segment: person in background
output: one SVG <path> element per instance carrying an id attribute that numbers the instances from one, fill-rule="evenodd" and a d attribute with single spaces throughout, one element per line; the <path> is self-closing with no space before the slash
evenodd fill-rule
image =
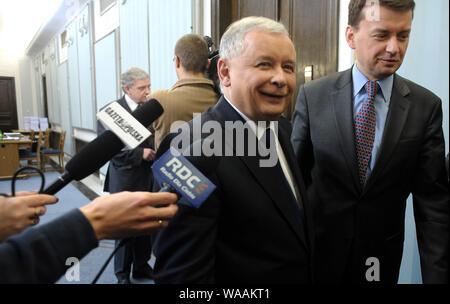
<path id="1" fill-rule="evenodd" d="M 355 53 L 356 63 L 351 69 L 310 82 L 300 88 L 293 119 L 292 143 L 307 184 L 308 198 L 315 208 L 316 253 L 315 257 L 318 283 L 358 283 L 379 282 L 394 285 L 398 280 L 403 249 L 406 203 L 408 196 L 412 194 L 423 283 L 447 283 L 449 274 L 449 197 L 445 166 L 445 150 L 442 126 L 442 101 L 428 90 L 396 74 L 402 63 L 408 46 L 415 5 L 414 0 L 381 0 L 377 1 L 351 0 L 349 6 L 349 20 L 345 32 L 347 43 Z"/>
<path id="2" fill-rule="evenodd" d="M 104 186 L 104 191 L 114 193 L 125 191 L 152 191 L 153 178 L 151 168 L 155 156 L 154 143 L 154 137 L 151 138 L 132 150 L 124 150 L 115 155 L 109 163 Z M 114 270 L 119 284 L 129 284 L 131 269 L 133 265 L 132 278 L 139 278 L 152 279 L 152 270 L 147 262 L 151 256 L 151 236 L 147 235 L 134 238 L 119 249 L 114 259 Z M 150 90 L 150 79 L 148 73 L 136 67 L 132 67 L 121 75 L 121 80 L 122 88 L 125 94 L 118 102 L 124 109 L 131 113 L 140 105 L 147 101 Z M 98 124 L 98 135 L 102 134 L 106 130 L 100 122 Z M 120 242 L 120 240 L 116 240 L 116 247 Z"/>
<path id="3" fill-rule="evenodd" d="M 185 122 L 190 121 L 193 117 L 194 113 L 201 113 L 211 106 L 215 105 L 219 97 L 214 90 L 214 83 L 205 77 L 205 73 L 208 68 L 210 63 L 208 57 L 209 52 L 207 43 L 200 35 L 192 34 L 188 34 L 181 37 L 177 42 L 175 46 L 174 65 L 178 80 L 170 90 L 158 90 L 152 93 L 150 97 L 158 100 L 164 109 L 164 113 L 151 125 L 150 129 L 155 135 L 155 147 L 157 150 L 165 135 L 171 131 L 171 127 L 174 122 Z M 174 124 L 173 128 L 178 127 Z"/>

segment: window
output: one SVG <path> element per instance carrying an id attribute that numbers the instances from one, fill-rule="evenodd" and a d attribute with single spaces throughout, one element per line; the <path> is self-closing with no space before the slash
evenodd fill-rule
<path id="1" fill-rule="evenodd" d="M 110 8 L 116 4 L 116 0 L 100 0 L 100 15 L 102 15 L 106 13 Z"/>
<path id="2" fill-rule="evenodd" d="M 95 27 L 94 25 L 95 33 L 95 42 L 101 39 L 116 29 L 119 25 L 119 5 L 116 5 L 118 0 L 94 0 L 94 17 Z"/>

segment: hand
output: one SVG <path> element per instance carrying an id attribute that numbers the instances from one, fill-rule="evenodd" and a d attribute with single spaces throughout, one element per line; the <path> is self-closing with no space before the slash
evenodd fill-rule
<path id="1" fill-rule="evenodd" d="M 46 209 L 44 205 L 57 203 L 58 199 L 56 197 L 44 194 L 37 194 L 37 192 L 18 192 L 15 197 L 0 197 L 0 242 L 10 236 L 18 233 L 30 225 L 36 225 L 39 221 L 39 217 L 45 213 Z"/>
<path id="2" fill-rule="evenodd" d="M 79 208 L 90 222 L 96 234 L 98 240 L 105 239 L 118 239 L 152 233 L 160 228 L 168 226 L 168 219 L 172 218 L 178 210 L 178 206 L 174 205 L 178 198 L 175 194 L 171 193 L 131 192 L 123 192 L 99 197 L 86 206 Z M 154 206 L 167 205 L 166 207 L 157 208 Z"/>
<path id="3" fill-rule="evenodd" d="M 147 161 L 151 161 L 155 159 L 156 154 L 155 150 L 148 148 L 144 148 L 143 151 L 143 159 Z"/>

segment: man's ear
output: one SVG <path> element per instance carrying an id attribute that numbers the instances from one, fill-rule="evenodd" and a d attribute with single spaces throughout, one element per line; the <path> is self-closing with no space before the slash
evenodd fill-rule
<path id="1" fill-rule="evenodd" d="M 355 38 L 356 30 L 353 26 L 347 25 L 345 32 L 345 37 L 348 44 L 351 49 L 355 49 Z"/>
<path id="2" fill-rule="evenodd" d="M 179 57 L 175 55 L 174 58 L 175 67 L 178 69 L 180 68 L 181 64 Z"/>
<path id="3" fill-rule="evenodd" d="M 209 69 L 211 64 L 211 60 L 209 59 L 208 58 L 207 63 L 205 69 L 206 70 L 208 70 Z"/>
<path id="4" fill-rule="evenodd" d="M 129 95 L 130 87 L 127 85 L 123 87 L 123 91 L 128 95 Z"/>
<path id="5" fill-rule="evenodd" d="M 229 61 L 225 59 L 221 58 L 220 58 L 218 62 L 218 67 L 217 69 L 219 78 L 221 82 L 221 84 L 225 87 L 227 87 L 231 86 L 230 71 Z"/>

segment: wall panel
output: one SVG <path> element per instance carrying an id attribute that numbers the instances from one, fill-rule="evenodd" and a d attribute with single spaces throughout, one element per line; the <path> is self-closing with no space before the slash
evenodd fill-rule
<path id="1" fill-rule="evenodd" d="M 117 99 L 117 88 L 116 65 L 116 53 L 115 48 L 116 42 L 115 31 L 106 36 L 95 44 L 96 72 L 95 80 L 96 86 L 96 93 L 97 107 L 96 111 L 98 111 L 107 104 Z M 106 175 L 108 163 L 99 170 L 104 175 Z"/>
<path id="2" fill-rule="evenodd" d="M 95 130 L 94 105 L 92 90 L 92 79 L 91 48 L 90 31 L 92 30 L 89 21 L 89 6 L 86 6 L 78 17 L 78 46 L 79 68 L 80 92 L 80 96 L 81 124 L 82 128 L 93 130 Z"/>
<path id="3" fill-rule="evenodd" d="M 132 1 L 127 1 L 119 5 L 120 15 L 120 41 L 121 73 L 134 66 L 149 72 L 149 50 L 148 1 L 144 0 L 134 0 Z"/>
<path id="4" fill-rule="evenodd" d="M 173 64 L 174 49 L 176 41 L 182 36 L 192 32 L 191 1 L 181 0 L 168 0 L 164 1 L 156 0 L 150 0 L 149 5 L 150 33 L 150 71 L 152 91 L 160 89 L 170 89 L 177 80 L 177 78 Z"/>
<path id="5" fill-rule="evenodd" d="M 72 146 L 72 129 L 70 113 L 70 108 L 68 80 L 68 67 L 67 62 L 62 63 L 64 64 L 59 65 L 57 69 L 58 77 L 57 81 L 59 97 L 61 112 L 61 126 L 62 130 L 66 131 L 66 137 L 65 141 L 64 152 L 70 155 L 73 155 Z"/>
<path id="6" fill-rule="evenodd" d="M 67 28 L 68 46 L 68 73 L 69 89 L 70 105 L 70 109 L 72 124 L 75 127 L 82 128 L 81 119 L 80 91 L 79 75 L 79 71 L 78 46 L 78 36 L 77 31 L 78 25 L 77 18 L 69 24 Z"/>

